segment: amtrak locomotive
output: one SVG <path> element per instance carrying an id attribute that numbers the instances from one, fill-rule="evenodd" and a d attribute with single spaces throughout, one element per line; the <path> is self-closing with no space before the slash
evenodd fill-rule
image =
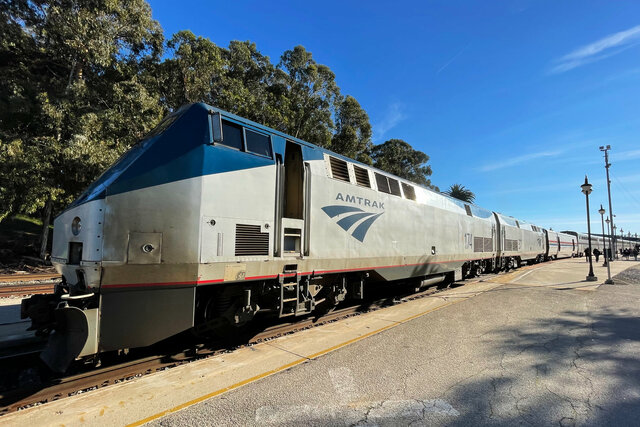
<path id="1" fill-rule="evenodd" d="M 460 201 L 237 116 L 203 104 L 191 104 L 168 116 L 150 135 L 129 150 L 55 220 L 52 261 L 64 279 L 53 295 L 39 295 L 23 302 L 22 316 L 32 318 L 33 328 L 50 336 L 42 358 L 53 370 L 64 371 L 73 360 L 97 358 L 100 353 L 147 346 L 187 330 L 206 336 L 223 333 L 248 323 L 259 312 L 281 317 L 298 316 L 331 308 L 347 298 L 361 299 L 369 282 L 408 281 L 419 287 L 575 254 L 578 236 L 548 231 L 515 218 Z"/>

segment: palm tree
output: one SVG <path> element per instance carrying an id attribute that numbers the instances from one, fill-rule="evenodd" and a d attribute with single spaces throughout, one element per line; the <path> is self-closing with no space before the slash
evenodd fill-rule
<path id="1" fill-rule="evenodd" d="M 453 184 L 443 193 L 452 197 L 468 203 L 473 203 L 475 199 L 475 194 L 464 186 L 459 184 Z"/>

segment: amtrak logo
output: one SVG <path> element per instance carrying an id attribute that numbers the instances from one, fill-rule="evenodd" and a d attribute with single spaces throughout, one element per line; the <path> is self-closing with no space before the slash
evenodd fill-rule
<path id="1" fill-rule="evenodd" d="M 359 208 L 354 206 L 334 205 L 331 205 L 321 208 L 331 219 L 342 214 L 349 214 L 338 220 L 337 223 L 341 228 L 348 232 L 350 228 L 357 224 L 351 235 L 362 243 L 370 227 L 384 212 L 374 213 L 366 212 Z"/>

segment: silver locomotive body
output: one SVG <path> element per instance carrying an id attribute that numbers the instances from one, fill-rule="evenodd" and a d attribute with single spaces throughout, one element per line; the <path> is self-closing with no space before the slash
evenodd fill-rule
<path id="1" fill-rule="evenodd" d="M 260 125 L 203 104 L 193 104 L 171 115 L 151 134 L 102 175 L 86 192 L 55 220 L 52 261 L 64 278 L 55 295 L 45 300 L 49 313 L 44 317 L 42 300 L 27 300 L 23 305 L 23 315 L 31 317 L 39 331 L 52 334 L 42 359 L 55 370 L 63 371 L 75 358 L 94 357 L 102 352 L 147 346 L 187 330 L 205 335 L 245 324 L 260 312 L 282 317 L 296 316 L 331 307 L 347 298 L 362 298 L 367 283 L 375 281 L 403 281 L 420 286 L 541 261 L 550 250 L 542 229 L 507 216 L 470 205 Z"/>

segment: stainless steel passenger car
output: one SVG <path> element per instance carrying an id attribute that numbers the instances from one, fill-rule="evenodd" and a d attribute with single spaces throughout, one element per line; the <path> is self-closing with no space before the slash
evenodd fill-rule
<path id="1" fill-rule="evenodd" d="M 576 256 L 577 252 L 577 236 L 570 234 L 560 232 L 556 232 L 552 230 L 546 230 L 548 242 L 548 251 L 547 258 L 557 259 Z"/>

